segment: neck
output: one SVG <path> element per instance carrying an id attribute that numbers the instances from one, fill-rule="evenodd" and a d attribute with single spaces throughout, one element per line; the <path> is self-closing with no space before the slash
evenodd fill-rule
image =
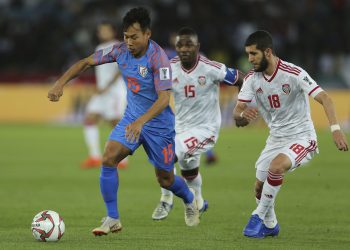
<path id="1" fill-rule="evenodd" d="M 278 62 L 279 58 L 275 56 L 273 56 L 267 68 L 264 72 L 266 75 L 270 76 L 275 72 Z"/>
<path id="2" fill-rule="evenodd" d="M 190 62 L 181 62 L 182 67 L 188 70 L 192 69 L 195 65 L 198 59 L 198 57 L 196 57 L 195 60 L 194 60 Z"/>
<path id="3" fill-rule="evenodd" d="M 135 58 L 139 58 L 143 56 L 144 54 L 145 56 L 145 54 L 148 49 L 149 45 L 149 40 L 147 44 L 147 45 L 144 49 L 140 51 L 141 52 L 134 56 Z"/>

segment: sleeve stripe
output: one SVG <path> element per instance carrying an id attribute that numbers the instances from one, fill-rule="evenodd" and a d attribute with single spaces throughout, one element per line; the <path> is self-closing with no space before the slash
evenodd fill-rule
<path id="1" fill-rule="evenodd" d="M 251 100 L 238 99 L 238 101 L 242 102 L 246 102 L 247 103 L 251 102 Z"/>
<path id="2" fill-rule="evenodd" d="M 308 94 L 309 96 L 316 90 L 321 86 L 316 86 L 315 88 L 311 90 Z"/>

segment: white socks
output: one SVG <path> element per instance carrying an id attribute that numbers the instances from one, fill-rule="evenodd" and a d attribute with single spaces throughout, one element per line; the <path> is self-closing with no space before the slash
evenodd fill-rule
<path id="1" fill-rule="evenodd" d="M 84 135 L 86 144 L 88 148 L 89 154 L 90 157 L 97 158 L 101 158 L 100 140 L 99 135 L 99 131 L 97 126 L 95 125 L 85 125 L 84 128 Z"/>
<path id="2" fill-rule="evenodd" d="M 278 223 L 274 208 L 274 203 L 268 210 L 265 216 L 264 223 L 266 227 L 270 228 L 274 228 L 277 224 Z M 258 206 L 260 201 L 260 200 L 256 198 L 256 202 Z"/>
<path id="3" fill-rule="evenodd" d="M 198 174 L 194 179 L 190 180 L 185 180 L 189 188 L 192 188 L 195 192 L 195 200 L 196 198 L 198 208 L 200 209 L 203 207 L 204 201 L 202 195 L 201 189 L 202 183 L 202 178 L 200 173 L 198 173 Z"/>
<path id="4" fill-rule="evenodd" d="M 267 212 L 272 208 L 273 213 L 268 215 L 272 217 L 274 213 L 273 208 L 275 200 L 277 194 L 280 189 L 281 185 L 277 186 L 273 186 L 268 183 L 268 181 L 265 181 L 262 192 L 260 201 L 258 207 L 254 210 L 252 214 L 258 214 L 259 217 L 264 220 L 267 216 Z"/>

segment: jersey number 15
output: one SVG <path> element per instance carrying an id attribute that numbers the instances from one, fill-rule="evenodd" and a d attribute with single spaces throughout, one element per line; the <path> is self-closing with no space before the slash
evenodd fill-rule
<path id="1" fill-rule="evenodd" d="M 195 97 L 195 86 L 193 85 L 186 85 L 185 87 L 184 85 L 185 97 L 190 98 Z"/>

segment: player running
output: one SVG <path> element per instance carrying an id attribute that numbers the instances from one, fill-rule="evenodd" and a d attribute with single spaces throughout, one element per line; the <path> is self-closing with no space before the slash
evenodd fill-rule
<path id="1" fill-rule="evenodd" d="M 105 235 L 111 232 L 119 232 L 122 228 L 119 216 L 117 197 L 118 185 L 118 171 L 115 165 L 132 153 L 142 144 L 155 171 L 160 186 L 171 191 L 177 196 L 183 199 L 185 206 L 185 221 L 188 226 L 194 226 L 199 224 L 199 213 L 195 198 L 183 179 L 173 174 L 175 149 L 174 140 L 175 135 L 174 126 L 174 115 L 169 106 L 169 102 L 171 91 L 171 70 L 169 60 L 161 47 L 150 39 L 151 33 L 149 12 L 145 9 L 140 7 L 129 10 L 123 19 L 124 42 L 119 45 L 115 45 L 99 51 L 73 65 L 55 84 L 48 94 L 48 98 L 52 101 L 58 101 L 63 93 L 63 87 L 72 79 L 80 74 L 89 67 L 107 63 L 117 62 L 127 87 L 127 106 L 123 118 L 112 131 L 106 145 L 102 161 L 100 180 L 100 188 L 107 210 L 107 216 L 103 221 L 102 225 L 92 230 L 93 235 Z"/>
<path id="2" fill-rule="evenodd" d="M 119 71 L 117 63 L 112 63 L 108 64 L 105 64 L 95 67 L 97 93 L 92 96 L 87 105 L 86 109 L 86 113 L 84 121 L 84 134 L 85 142 L 88 148 L 89 154 L 88 158 L 81 163 L 81 168 L 89 168 L 101 166 L 102 156 L 100 146 L 100 140 L 98 126 L 97 127 L 98 121 L 102 118 L 109 122 L 113 127 L 116 125 L 123 115 L 126 107 L 126 88 L 121 75 Z M 102 22 L 97 27 L 97 37 L 101 43 L 97 46 L 96 51 L 107 48 L 115 44 L 120 44 L 116 39 L 116 32 L 112 24 L 108 22 Z M 125 168 L 127 163 L 127 158 L 118 165 L 119 168 Z"/>
<path id="3" fill-rule="evenodd" d="M 198 41 L 197 33 L 191 28 L 186 27 L 179 30 L 176 37 L 175 47 L 178 56 L 174 58 L 170 61 L 173 74 L 173 91 L 175 106 L 175 117 L 176 123 L 175 152 L 181 171 L 181 173 L 189 187 L 195 191 L 195 196 L 200 213 L 203 213 L 208 207 L 208 202 L 202 198 L 202 178 L 199 170 L 200 158 L 201 154 L 214 147 L 219 135 L 219 131 L 221 123 L 221 115 L 219 103 L 219 83 L 223 82 L 229 85 L 241 86 L 243 80 L 242 73 L 235 69 L 227 68 L 224 64 L 212 61 L 199 54 L 200 45 Z M 152 214 L 153 220 L 160 220 L 167 217 L 173 205 L 173 195 L 171 191 L 162 188 L 160 202 Z"/>
<path id="4" fill-rule="evenodd" d="M 292 171 L 311 160 L 318 151 L 316 134 L 310 114 L 309 95 L 322 105 L 329 122 L 334 142 L 339 150 L 348 151 L 348 143 L 338 124 L 332 100 L 324 90 L 301 68 L 278 58 L 274 53 L 272 39 L 269 33 L 265 31 L 256 31 L 250 35 L 246 41 L 245 46 L 249 61 L 253 66 L 253 70 L 248 73 L 238 97 L 239 100 L 234 110 L 234 117 L 242 126 L 246 125 L 260 114 L 268 125 L 270 132 L 265 147 L 256 163 L 256 178 L 255 189 L 258 206 L 253 212 L 248 223 L 244 229 L 243 234 L 249 237 L 262 238 L 268 236 L 276 236 L 279 232 L 279 226 L 274 209 L 275 200 L 286 173 Z M 255 98 L 258 109 L 246 106 Z"/>

